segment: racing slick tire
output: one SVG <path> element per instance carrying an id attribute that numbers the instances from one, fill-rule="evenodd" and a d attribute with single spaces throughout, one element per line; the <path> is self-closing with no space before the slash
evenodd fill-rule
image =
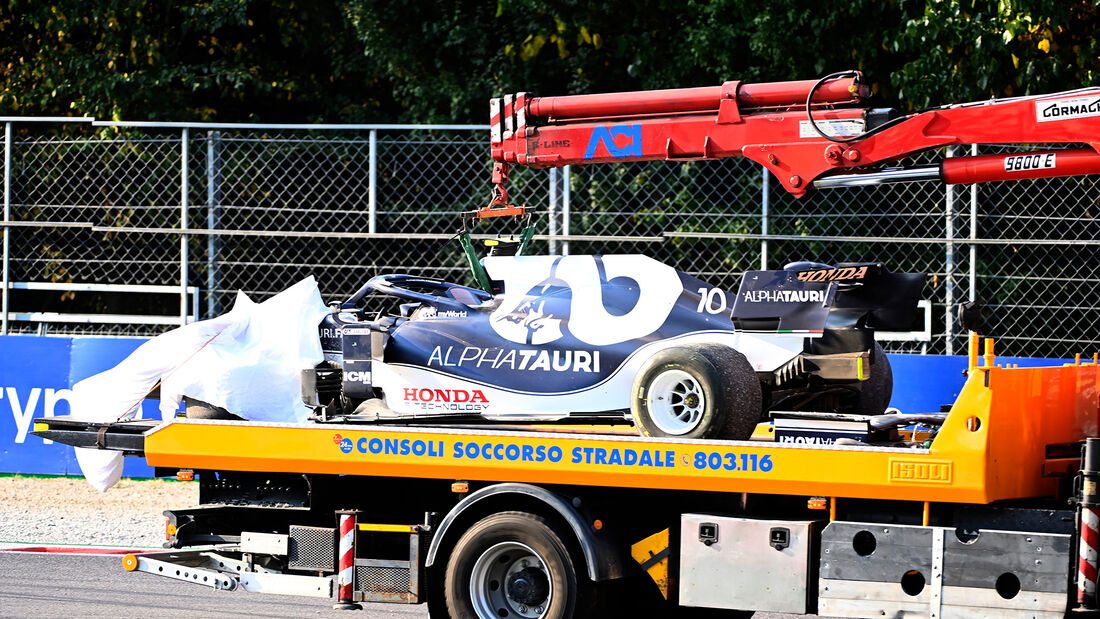
<path id="1" fill-rule="evenodd" d="M 645 362 L 636 376 L 632 388 L 631 409 L 635 424 L 643 436 L 686 438 L 716 438 L 734 440 L 749 440 L 761 417 L 762 395 L 759 380 L 743 354 L 727 346 L 719 345 L 704 345 L 692 347 L 674 347 L 657 352 Z"/>
<path id="2" fill-rule="evenodd" d="M 229 420 L 243 420 L 243 418 L 230 412 L 224 408 L 215 406 L 204 401 L 184 396 L 183 401 L 185 408 L 185 416 L 189 419 L 206 419 Z"/>
<path id="3" fill-rule="evenodd" d="M 864 381 L 852 412 L 856 414 L 873 416 L 883 414 L 887 408 L 892 396 L 893 379 L 891 365 L 881 345 L 876 341 L 873 353 L 868 380 Z"/>
<path id="4" fill-rule="evenodd" d="M 576 560 L 566 544 L 565 539 L 551 522 L 537 515 L 524 512 L 508 511 L 491 515 L 475 523 L 459 538 L 447 561 L 444 579 L 444 598 L 448 616 L 454 619 L 492 619 L 503 617 L 534 619 L 566 619 L 583 616 L 590 583 L 582 562 Z"/>

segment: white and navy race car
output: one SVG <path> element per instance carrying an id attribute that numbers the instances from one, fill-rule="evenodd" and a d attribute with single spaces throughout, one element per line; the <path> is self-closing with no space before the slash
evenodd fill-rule
<path id="1" fill-rule="evenodd" d="M 790 264 L 785 270 L 745 272 L 738 291 L 723 290 L 643 255 L 489 256 L 482 262 L 493 288 L 487 291 L 433 279 L 401 275 L 377 276 L 323 321 L 320 330 L 326 362 L 303 372 L 303 396 L 320 418 L 374 421 L 442 419 L 525 423 L 630 419 L 645 436 L 746 439 L 768 410 L 828 410 L 878 415 L 887 407 L 893 382 L 889 364 L 874 337 L 874 329 L 909 329 L 925 275 L 889 273 L 879 264 Z M 380 294 L 396 302 L 393 310 L 368 316 L 361 303 Z"/>

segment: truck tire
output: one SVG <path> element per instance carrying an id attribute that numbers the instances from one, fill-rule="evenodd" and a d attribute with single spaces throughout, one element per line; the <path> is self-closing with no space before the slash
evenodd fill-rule
<path id="1" fill-rule="evenodd" d="M 873 361 L 870 367 L 870 374 L 867 380 L 863 382 L 856 404 L 852 412 L 861 415 L 881 415 L 887 408 L 891 399 L 893 382 L 891 365 L 881 345 L 876 341 L 872 357 Z"/>
<path id="2" fill-rule="evenodd" d="M 631 408 L 635 424 L 643 436 L 687 438 L 716 438 L 734 440 L 749 440 L 761 417 L 762 397 L 759 380 L 743 354 L 727 346 L 719 345 L 704 345 L 691 347 L 674 347 L 657 352 L 643 364 L 633 383 Z"/>
<path id="3" fill-rule="evenodd" d="M 452 619 L 497 619 L 504 617 L 515 619 L 566 619 L 582 615 L 582 599 L 588 587 L 588 581 L 582 564 L 574 559 L 563 538 L 549 521 L 539 516 L 523 512 L 502 512 L 482 519 L 467 530 L 458 540 L 448 559 L 444 580 L 444 593 L 447 612 Z"/>

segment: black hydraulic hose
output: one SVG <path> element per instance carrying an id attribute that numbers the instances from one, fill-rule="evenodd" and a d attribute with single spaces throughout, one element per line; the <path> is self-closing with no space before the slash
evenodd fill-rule
<path id="1" fill-rule="evenodd" d="M 827 75 L 819 79 L 809 90 L 806 103 L 806 113 L 811 126 L 818 135 L 827 140 L 837 143 L 850 143 L 865 139 L 900 123 L 914 116 L 931 110 L 942 109 L 951 106 L 944 106 L 927 108 L 893 119 L 859 135 L 847 138 L 835 138 L 824 133 L 818 126 L 812 115 L 812 108 L 811 104 L 815 91 L 828 80 L 852 76 L 858 77 L 862 75 L 860 71 L 854 70 L 847 70 Z"/>

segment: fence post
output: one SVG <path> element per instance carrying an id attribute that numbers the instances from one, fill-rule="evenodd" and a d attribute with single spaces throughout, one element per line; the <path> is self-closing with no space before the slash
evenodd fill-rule
<path id="1" fill-rule="evenodd" d="M 761 247 L 760 270 L 767 270 L 768 258 L 768 241 L 766 237 L 769 233 L 770 182 L 770 173 L 766 167 L 761 166 L 762 174 L 761 219 L 761 234 L 763 238 L 761 240 Z"/>
<path id="2" fill-rule="evenodd" d="M 549 255 L 557 255 L 557 242 L 554 237 L 558 235 L 558 225 L 557 225 L 555 209 L 558 197 L 558 168 L 551 168 L 549 176 L 549 196 L 548 219 L 548 233 L 551 238 L 549 240 Z"/>
<path id="3" fill-rule="evenodd" d="M 181 219 L 180 226 L 181 231 L 180 238 L 180 326 L 186 326 L 188 315 L 188 294 L 187 290 L 189 277 L 189 263 L 188 236 L 182 232 L 190 227 L 188 222 L 189 214 L 189 128 L 184 127 L 182 131 L 181 138 L 181 208 L 180 215 Z"/>
<path id="4" fill-rule="evenodd" d="M 218 159 L 220 152 L 220 131 L 207 131 L 207 228 L 214 231 L 219 227 L 220 211 L 220 163 Z M 220 312 L 220 305 L 218 296 L 216 292 L 220 287 L 219 277 L 220 245 L 220 238 L 215 234 L 210 234 L 207 238 L 207 318 L 216 317 Z"/>
<path id="5" fill-rule="evenodd" d="M 974 183 L 970 185 L 970 238 L 973 240 L 978 238 L 977 234 L 978 228 L 978 184 Z M 969 301 L 973 301 L 977 300 L 976 283 L 977 272 L 976 274 L 977 244 L 972 242 L 969 248 Z M 971 144 L 971 156 L 979 156 L 979 144 Z"/>
<path id="6" fill-rule="evenodd" d="M 368 185 L 368 232 L 373 234 L 377 231 L 376 227 L 377 213 L 377 129 L 370 129 L 368 144 L 369 148 L 368 155 L 369 170 Z"/>
<path id="7" fill-rule="evenodd" d="M 945 355 L 954 355 L 954 318 L 952 310 L 955 304 L 954 297 L 954 274 L 955 268 L 954 245 L 952 241 L 954 237 L 955 209 L 954 203 L 955 189 L 954 185 L 947 185 L 945 195 L 945 209 L 946 213 L 945 232 Z M 949 145 L 946 149 L 946 158 L 955 156 L 955 148 Z"/>
<path id="8" fill-rule="evenodd" d="M 571 166 L 567 165 L 562 168 L 563 183 L 562 202 L 562 234 L 567 237 L 570 235 L 570 216 L 571 184 Z M 569 255 L 569 241 L 565 240 L 562 244 L 562 255 Z"/>
<path id="9" fill-rule="evenodd" d="M 7 335 L 9 331 L 9 322 L 8 318 L 9 306 L 10 250 L 10 240 L 11 228 L 5 227 L 3 231 L 2 284 L 2 290 L 0 290 L 0 312 L 2 312 L 2 318 L 0 326 L 0 335 Z M 4 185 L 4 203 L 3 220 L 6 224 L 11 221 L 11 181 L 12 147 L 12 124 L 9 120 L 5 125 Z"/>

